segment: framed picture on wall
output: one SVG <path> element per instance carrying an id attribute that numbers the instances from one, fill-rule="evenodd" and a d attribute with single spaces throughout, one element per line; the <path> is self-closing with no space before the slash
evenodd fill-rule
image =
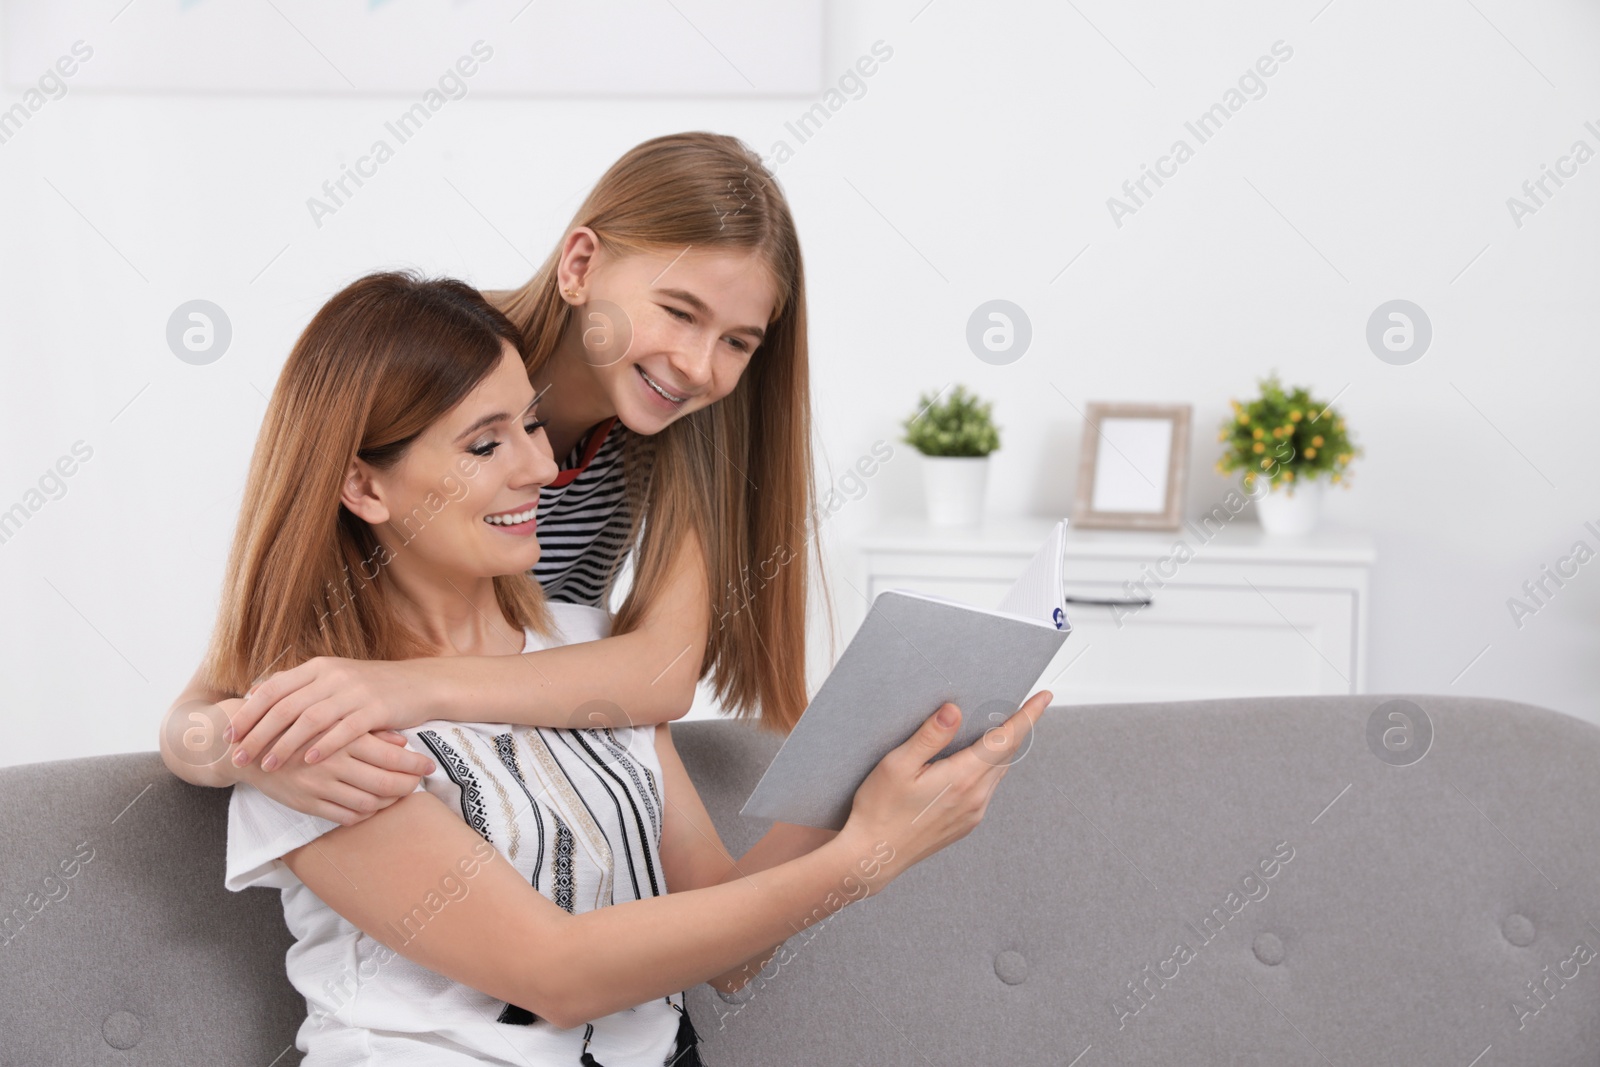
<path id="1" fill-rule="evenodd" d="M 1091 402 L 1087 406 L 1073 518 L 1074 525 L 1089 528 L 1176 530 L 1181 526 L 1187 479 L 1191 405 Z"/>

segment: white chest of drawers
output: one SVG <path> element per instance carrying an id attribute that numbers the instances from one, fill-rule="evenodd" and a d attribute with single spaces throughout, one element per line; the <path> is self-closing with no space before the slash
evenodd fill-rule
<path id="1" fill-rule="evenodd" d="M 1064 581 L 1073 633 L 1038 683 L 1063 704 L 1172 700 L 1259 695 L 1360 693 L 1365 689 L 1368 589 L 1374 551 L 1369 534 L 1333 528 L 1294 538 L 1268 536 L 1255 523 L 1237 519 L 1223 526 L 1190 523 L 1171 533 L 1068 529 Z M 994 607 L 1040 546 L 1055 519 L 990 520 L 976 528 L 939 528 L 916 519 L 891 520 L 862 538 L 860 564 L 835 597 L 850 633 L 864 617 L 870 600 L 885 589 L 900 588 L 956 598 L 980 607 Z"/>

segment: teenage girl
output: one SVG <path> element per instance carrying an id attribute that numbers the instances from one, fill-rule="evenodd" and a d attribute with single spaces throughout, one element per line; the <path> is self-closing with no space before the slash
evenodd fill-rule
<path id="1" fill-rule="evenodd" d="M 519 290 L 487 294 L 524 334 L 529 378 L 549 396 L 552 414 L 545 430 L 563 469 L 541 491 L 535 517 L 544 554 L 533 572 L 551 600 L 603 607 L 624 558 L 633 556 L 633 583 L 604 640 L 516 655 L 360 659 L 325 653 L 292 667 L 269 661 L 232 718 L 233 760 L 202 765 L 178 752 L 166 760 L 174 773 L 197 785 L 225 786 L 244 780 L 297 810 L 349 825 L 408 794 L 432 761 L 406 749 L 395 731 L 432 718 L 486 720 L 537 726 L 657 724 L 682 717 L 707 674 L 723 706 L 776 732 L 788 733 L 807 703 L 805 659 L 809 538 L 815 527 L 804 276 L 798 239 L 788 203 L 759 158 L 734 137 L 686 132 L 652 139 L 630 150 L 602 176 L 539 271 Z M 222 698 L 196 676 L 168 714 L 186 722 Z M 353 572 L 333 577 L 329 611 L 336 612 L 370 576 Z M 426 507 L 404 527 L 418 539 L 428 536 Z M 302 430 L 320 436 L 323 428 L 308 420 Z"/>
<path id="2" fill-rule="evenodd" d="M 439 761 L 417 790 L 350 826 L 299 813 L 244 783 L 230 797 L 226 885 L 278 887 L 294 944 L 285 966 L 310 1011 L 296 1038 L 308 1067 L 398 1063 L 684 1067 L 700 1062 L 680 991 L 701 981 L 734 993 L 795 932 L 882 888 L 912 865 L 970 832 L 1051 695 L 1040 692 L 1000 730 L 948 758 L 928 763 L 955 735 L 960 713 L 948 704 L 876 767 L 856 793 L 848 822 L 836 836 L 779 823 L 737 863 L 726 851 L 674 749 L 667 724 L 545 729 L 495 722 L 426 720 L 403 735 Z M 554 388 L 542 405 L 526 371 L 522 332 L 466 284 L 377 273 L 338 292 L 304 331 L 280 374 L 252 459 L 212 641 L 198 680 L 208 694 L 238 692 L 280 660 L 292 667 L 308 657 L 508 663 L 607 640 L 609 615 L 599 607 L 547 601 L 530 574 L 542 550 L 525 516 L 559 475 L 546 431 L 561 421 Z M 406 522 L 427 515 L 425 531 L 413 536 Z"/>

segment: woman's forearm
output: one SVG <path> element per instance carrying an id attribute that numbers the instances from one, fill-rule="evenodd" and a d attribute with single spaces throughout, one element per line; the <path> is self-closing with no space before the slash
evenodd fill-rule
<path id="1" fill-rule="evenodd" d="M 816 850 L 837 837 L 839 832 L 779 822 L 730 869 L 722 882 L 759 872 Z M 727 993 L 735 992 L 758 974 L 776 954 L 790 935 L 785 937 L 739 965 L 710 980 L 713 987 Z"/>
<path id="2" fill-rule="evenodd" d="M 741 876 L 765 870 L 814 851 L 838 836 L 839 831 L 816 828 L 783 822 L 775 822 L 766 834 L 742 856 L 735 867 L 729 869 L 719 882 L 727 882 Z"/>
<path id="3" fill-rule="evenodd" d="M 750 959 L 886 884 L 893 876 L 885 864 L 875 864 L 876 878 L 863 877 L 863 864 L 875 855 L 870 845 L 859 846 L 840 836 L 797 858 L 710 887 L 611 906 L 573 916 L 568 926 L 570 951 L 563 952 L 565 985 L 574 992 L 573 1018 L 594 1019 L 706 981 L 716 981 L 729 959 Z"/>
<path id="4" fill-rule="evenodd" d="M 702 658 L 692 641 L 679 637 L 665 645 L 656 634 L 637 631 L 612 637 L 507 656 L 442 657 L 405 661 L 418 680 L 422 722 L 428 718 L 509 723 L 562 728 L 619 727 L 652 725 L 680 718 L 692 706 Z"/>
<path id="5" fill-rule="evenodd" d="M 429 682 L 423 702 L 431 717 L 462 721 L 490 721 L 565 728 L 645 726 L 681 719 L 693 703 L 708 641 L 710 612 L 704 555 L 697 536 L 690 530 L 678 546 L 665 580 L 634 629 L 605 638 L 509 656 L 440 658 L 413 662 Z"/>

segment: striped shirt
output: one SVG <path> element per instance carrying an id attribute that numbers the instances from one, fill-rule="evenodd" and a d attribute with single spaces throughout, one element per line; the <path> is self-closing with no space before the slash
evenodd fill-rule
<path id="1" fill-rule="evenodd" d="M 623 448 L 628 429 L 614 416 L 594 426 L 563 461 L 557 479 L 541 489 L 536 528 L 542 554 L 531 572 L 549 600 L 606 608 L 606 584 L 614 564 L 620 569 L 632 515 L 625 495 Z"/>
<path id="2" fill-rule="evenodd" d="M 246 784 L 235 785 L 230 803 L 225 884 L 230 891 L 263 885 L 281 890 L 287 926 L 297 941 L 287 952 L 287 977 L 307 1001 L 308 1015 L 296 1039 L 307 1067 L 439 1067 L 445 1065 L 496 1064 L 514 1067 L 579 1064 L 584 1049 L 605 1067 L 660 1067 L 675 1056 L 683 994 L 675 993 L 563 1030 L 518 1005 L 505 1003 L 413 963 L 394 951 L 424 929 L 433 914 L 469 892 L 478 863 L 445 869 L 439 891 L 387 924 L 381 941 L 362 932 L 314 895 L 282 862 L 280 856 L 337 828 L 337 824 L 288 809 Z M 403 731 L 411 748 L 432 755 L 437 767 L 417 787 L 437 797 L 481 837 L 479 864 L 499 852 L 534 889 L 571 915 L 667 893 L 660 856 L 664 796 L 653 726 L 578 730 L 434 720 Z M 559 631 L 547 642 L 528 629 L 525 651 L 606 636 L 610 618 L 593 608 L 554 603 L 551 610 Z"/>

